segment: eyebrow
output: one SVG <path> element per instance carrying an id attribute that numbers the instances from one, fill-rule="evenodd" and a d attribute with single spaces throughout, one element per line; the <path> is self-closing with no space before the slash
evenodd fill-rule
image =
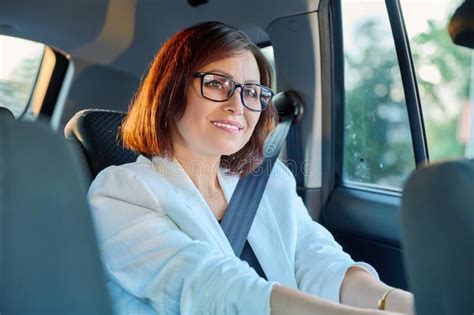
<path id="1" fill-rule="evenodd" d="M 233 80 L 235 80 L 233 76 L 229 73 L 225 71 L 216 69 L 210 69 L 212 70 L 202 71 L 205 72 L 209 72 L 223 75 Z M 249 83 L 253 83 L 260 84 L 259 81 L 260 80 L 247 80 L 242 83 L 244 84 Z"/>

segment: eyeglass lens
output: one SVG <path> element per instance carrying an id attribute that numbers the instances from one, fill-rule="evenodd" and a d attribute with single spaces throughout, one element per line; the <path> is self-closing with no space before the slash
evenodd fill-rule
<path id="1" fill-rule="evenodd" d="M 216 101 L 224 101 L 229 99 L 233 94 L 236 88 L 236 85 L 234 81 L 222 75 L 212 74 L 205 74 L 202 78 L 202 92 L 204 97 Z M 243 103 L 247 108 L 258 111 L 264 110 L 270 101 L 272 96 L 271 90 L 256 84 L 249 83 L 242 86 L 241 93 Z"/>

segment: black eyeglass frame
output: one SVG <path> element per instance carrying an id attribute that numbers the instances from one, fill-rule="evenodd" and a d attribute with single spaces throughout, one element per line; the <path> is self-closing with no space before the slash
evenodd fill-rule
<path id="1" fill-rule="evenodd" d="M 242 84 L 224 75 L 219 73 L 207 72 L 195 72 L 194 77 L 200 77 L 200 86 L 201 96 L 209 100 L 216 102 L 224 102 L 228 100 L 232 97 L 235 92 L 237 88 L 240 88 L 240 96 L 242 105 L 247 109 L 251 111 L 258 112 L 263 112 L 268 106 L 273 98 L 275 94 L 273 90 L 266 86 L 256 83 L 252 83 Z M 208 74 L 220 76 L 225 78 L 233 82 L 234 86 L 233 88 L 225 100 L 217 100 L 209 98 L 204 95 L 203 85 L 204 81 L 203 78 Z M 248 107 L 245 103 L 243 94 L 242 92 L 244 87 L 249 85 L 254 85 L 258 86 L 263 90 L 269 91 L 271 95 L 268 104 L 264 105 L 266 106 L 260 110 L 253 109 Z M 264 104 L 261 100 L 260 98 L 261 104 Z"/>

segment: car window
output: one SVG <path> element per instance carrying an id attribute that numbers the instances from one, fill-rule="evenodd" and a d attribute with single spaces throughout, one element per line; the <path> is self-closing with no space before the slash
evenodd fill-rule
<path id="1" fill-rule="evenodd" d="M 38 74 L 46 45 L 22 39 L 0 35 L 0 106 L 8 108 L 18 118 L 26 113 Z"/>
<path id="2" fill-rule="evenodd" d="M 474 55 L 473 50 L 452 44 L 448 31 L 448 24 L 453 11 L 463 2 L 459 0 L 448 0 L 426 1 L 405 0 L 401 3 L 414 62 L 428 145 L 429 156 L 431 161 L 462 157 L 474 157 L 474 113 L 473 109 L 474 99 Z"/>
<path id="3" fill-rule="evenodd" d="M 408 174 L 416 167 L 402 81 L 388 16 L 384 1 L 367 1 L 345 0 L 341 2 L 343 28 L 345 97 L 344 114 L 344 136 L 343 183 L 399 190 Z"/>

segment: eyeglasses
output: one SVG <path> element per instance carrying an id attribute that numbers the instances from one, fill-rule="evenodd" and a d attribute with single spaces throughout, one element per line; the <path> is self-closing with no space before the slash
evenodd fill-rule
<path id="1" fill-rule="evenodd" d="M 275 93 L 268 87 L 254 83 L 249 83 L 241 84 L 223 75 L 215 73 L 200 72 L 196 72 L 193 77 L 199 77 L 201 80 L 201 95 L 205 98 L 217 102 L 223 102 L 229 100 L 232 96 L 237 88 L 241 89 L 240 95 L 242 104 L 251 111 L 260 112 L 264 111 L 268 106 Z"/>

